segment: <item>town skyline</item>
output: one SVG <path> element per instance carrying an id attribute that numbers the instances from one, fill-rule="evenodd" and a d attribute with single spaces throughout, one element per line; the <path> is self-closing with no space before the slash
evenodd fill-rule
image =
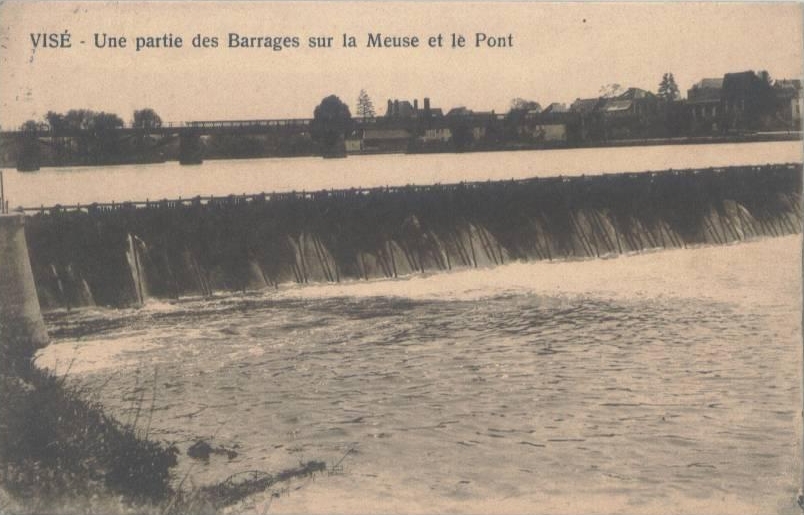
<path id="1" fill-rule="evenodd" d="M 191 6 L 201 13 L 188 20 L 189 4 L 100 3 L 26 4 L 11 2 L 0 7 L 5 23 L 1 31 L 0 62 L 8 72 L 0 90 L 0 125 L 7 130 L 52 111 L 86 108 L 129 116 L 136 108 L 151 107 L 166 121 L 271 118 L 309 118 L 320 99 L 334 93 L 355 112 L 358 92 L 365 89 L 373 100 L 377 116 L 384 115 L 386 99 L 430 98 L 435 106 L 448 108 L 462 106 L 481 111 L 506 112 L 516 96 L 546 105 L 599 96 L 601 87 L 614 83 L 655 92 L 664 73 L 673 73 L 682 97 L 699 80 L 747 70 L 767 70 L 775 80 L 801 78 L 801 6 L 796 4 L 678 4 L 461 4 L 390 4 L 377 7 L 351 3 L 238 3 L 224 13 L 214 5 Z M 370 31 L 390 34 L 473 33 L 481 29 L 491 34 L 513 34 L 513 48 L 501 49 L 313 49 L 302 47 L 275 51 L 267 49 L 146 49 L 141 52 L 75 46 L 70 49 L 32 49 L 30 32 L 61 32 L 69 29 L 75 40 L 88 39 L 97 31 L 109 34 L 161 33 L 184 34 L 186 46 L 195 33 L 226 37 L 226 33 L 296 35 L 353 33 L 364 38 Z M 483 28 L 476 23 L 486 13 Z M 202 16 L 208 10 L 216 19 Z"/>
<path id="2" fill-rule="evenodd" d="M 654 89 L 629 86 L 627 82 L 605 84 L 596 95 L 585 97 L 577 96 L 572 100 L 564 102 L 550 99 L 537 99 L 511 96 L 510 104 L 499 110 L 487 110 L 471 105 L 442 105 L 432 101 L 431 97 L 405 98 L 394 96 L 378 100 L 362 88 L 350 103 L 350 98 L 338 98 L 348 106 L 353 119 L 367 118 L 359 114 L 361 98 L 365 93 L 374 110 L 374 115 L 368 118 L 396 117 L 390 110 L 392 104 L 405 103 L 408 109 L 415 109 L 420 100 L 436 108 L 440 116 L 462 112 L 483 114 L 494 113 L 501 115 L 524 109 L 535 109 L 537 113 L 554 108 L 560 108 L 568 112 L 577 110 L 579 104 L 583 101 L 597 99 L 615 99 L 632 91 L 646 91 L 663 100 L 660 84 Z M 29 119 L 15 127 L 0 127 L 4 131 L 16 131 L 33 122 L 40 124 L 47 124 L 49 114 L 64 116 L 69 112 L 84 111 L 94 114 L 106 114 L 118 117 L 123 120 L 123 127 L 143 127 L 142 121 L 135 120 L 139 113 L 150 111 L 157 117 L 159 126 L 164 125 L 205 121 L 201 119 L 193 120 L 169 120 L 148 106 L 136 109 L 129 113 L 108 112 L 88 106 L 70 108 L 61 113 L 50 109 L 37 119 Z M 688 94 L 691 89 L 713 80 L 722 83 L 723 77 L 712 75 L 700 78 L 688 87 L 678 86 L 677 96 L 672 100 L 685 102 L 688 98 Z M 802 80 L 776 77 L 767 69 L 733 71 L 723 75 L 734 75 L 751 72 L 758 76 L 765 72 L 772 83 L 787 83 Z M 283 119 L 312 120 L 314 108 L 321 99 L 311 101 L 309 114 Z M 283 118 L 266 113 L 265 117 L 252 119 L 282 120 Z M 673 74 L 669 73 L 670 77 L 674 82 Z"/>

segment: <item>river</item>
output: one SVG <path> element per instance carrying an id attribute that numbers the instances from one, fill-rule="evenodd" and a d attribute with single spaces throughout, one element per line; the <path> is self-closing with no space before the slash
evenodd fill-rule
<path id="1" fill-rule="evenodd" d="M 86 389 L 116 417 L 154 438 L 176 443 L 183 453 L 198 437 L 238 452 L 234 459 L 214 455 L 207 465 L 183 456 L 176 475 L 198 485 L 249 470 L 277 471 L 313 459 L 341 465 L 332 472 L 257 495 L 232 508 L 235 512 L 338 513 L 667 513 L 670 506 L 675 513 L 794 513 L 801 466 L 801 236 L 787 236 L 716 247 L 700 247 L 584 261 L 513 263 L 493 268 L 328 285 L 289 285 L 269 290 L 145 304 L 141 309 L 56 311 L 45 316 L 53 341 L 36 360 Z M 255 181 L 254 162 L 208 163 L 194 169 L 158 165 L 143 172 L 165 171 L 171 184 L 195 169 L 203 183 L 212 176 L 204 170 L 226 167 L 230 187 L 208 193 L 285 188 L 267 171 L 286 162 L 284 179 L 311 189 L 327 187 L 321 162 L 348 175 L 351 162 L 364 174 L 376 168 L 378 185 L 382 162 L 392 170 L 387 182 L 445 182 L 503 173 L 516 176 L 556 173 L 541 152 L 460 156 L 378 156 L 322 161 L 305 160 L 293 176 L 295 159 L 265 166 L 265 182 L 247 183 L 231 170 L 238 169 Z M 707 147 L 672 148 L 670 158 L 651 148 L 606 149 L 584 168 L 567 154 L 563 174 L 735 164 L 802 160 L 800 145 L 718 146 L 724 155 L 711 159 Z M 392 175 L 420 163 L 443 168 L 406 179 Z M 120 176 L 137 166 L 76 172 L 80 176 Z M 540 161 L 524 172 L 503 170 L 505 159 Z M 68 176 L 63 170 L 44 170 L 19 180 Z M 146 197 L 171 196 L 170 191 L 152 183 Z M 637 161 L 642 152 L 654 152 L 652 160 Z M 481 168 L 486 159 L 493 171 L 468 173 Z M 50 196 L 58 181 L 43 186 Z M 134 189 L 128 199 L 146 191 Z"/>
<path id="2" fill-rule="evenodd" d="M 61 205 L 185 198 L 214 195 L 368 187 L 461 182 L 608 173 L 774 163 L 802 162 L 802 147 L 799 141 L 732 144 L 684 145 L 453 154 L 389 155 L 351 156 L 345 159 L 325 159 L 313 157 L 207 161 L 200 165 L 183 166 L 175 162 L 158 164 L 70 168 L 44 168 L 36 172 L 4 171 L 5 195 L 11 208 Z"/>

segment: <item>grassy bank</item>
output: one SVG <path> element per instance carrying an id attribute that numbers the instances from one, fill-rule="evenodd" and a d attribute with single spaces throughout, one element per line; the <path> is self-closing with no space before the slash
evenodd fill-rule
<path id="1" fill-rule="evenodd" d="M 138 437 L 133 430 L 105 415 L 98 404 L 88 401 L 86 393 L 64 385 L 61 379 L 28 363 L 12 371 L 6 368 L 0 376 L 0 460 L 2 464 L 2 487 L 18 504 L 17 508 L 25 513 L 82 513 L 112 510 L 122 512 L 155 512 L 156 506 L 167 501 L 174 493 L 170 485 L 171 469 L 178 462 L 176 448 Z"/>
<path id="2" fill-rule="evenodd" d="M 327 469 L 323 462 L 311 461 L 276 474 L 260 473 L 233 476 L 218 484 L 190 489 L 182 488 L 183 480 L 176 487 L 173 469 L 177 463 L 178 451 L 175 447 L 150 440 L 132 426 L 126 426 L 106 415 L 98 403 L 91 401 L 91 393 L 64 384 L 64 380 L 25 361 L 12 367 L 7 360 L 0 369 L 0 514 L 54 514 L 65 515 L 90 513 L 167 515 L 176 514 L 212 514 L 270 486 L 296 477 L 309 476 Z"/>

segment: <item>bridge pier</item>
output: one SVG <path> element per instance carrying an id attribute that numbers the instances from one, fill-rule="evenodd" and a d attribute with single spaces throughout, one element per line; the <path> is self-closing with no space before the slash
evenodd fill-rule
<path id="1" fill-rule="evenodd" d="M 201 139 L 201 133 L 194 131 L 189 131 L 180 133 L 179 157 L 179 161 L 181 165 L 201 164 L 203 161 L 203 155 L 204 145 Z"/>
<path id="2" fill-rule="evenodd" d="M 34 130 L 21 133 L 18 137 L 18 146 L 19 154 L 18 154 L 16 167 L 18 171 L 36 171 L 40 169 L 41 159 L 41 150 L 38 139 L 38 135 Z"/>
<path id="3" fill-rule="evenodd" d="M 24 216 L 19 214 L 0 215 L 0 363 L 0 367 L 13 363 L 18 364 L 31 357 L 36 350 L 48 344 L 48 336 L 41 313 L 27 248 L 24 227 Z"/>

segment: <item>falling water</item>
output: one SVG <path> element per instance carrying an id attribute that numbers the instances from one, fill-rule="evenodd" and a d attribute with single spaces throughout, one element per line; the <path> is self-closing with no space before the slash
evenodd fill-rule
<path id="1" fill-rule="evenodd" d="M 497 266 L 513 261 L 584 259 L 700 245 L 720 245 L 763 237 L 775 237 L 801 233 L 801 165 L 776 165 L 570 178 L 555 178 L 437 186 L 258 196 L 248 200 L 232 198 L 148 208 L 58 212 L 31 217 L 27 230 L 34 273 L 45 303 L 64 304 L 63 287 L 46 280 L 54 274 L 47 256 L 57 254 L 72 267 L 62 279 L 87 295 L 75 295 L 78 305 L 88 305 L 91 297 L 100 305 L 143 304 L 148 297 L 177 298 L 183 295 L 210 295 L 216 291 L 246 291 L 291 282 L 302 284 L 405 276 L 411 274 Z"/>

